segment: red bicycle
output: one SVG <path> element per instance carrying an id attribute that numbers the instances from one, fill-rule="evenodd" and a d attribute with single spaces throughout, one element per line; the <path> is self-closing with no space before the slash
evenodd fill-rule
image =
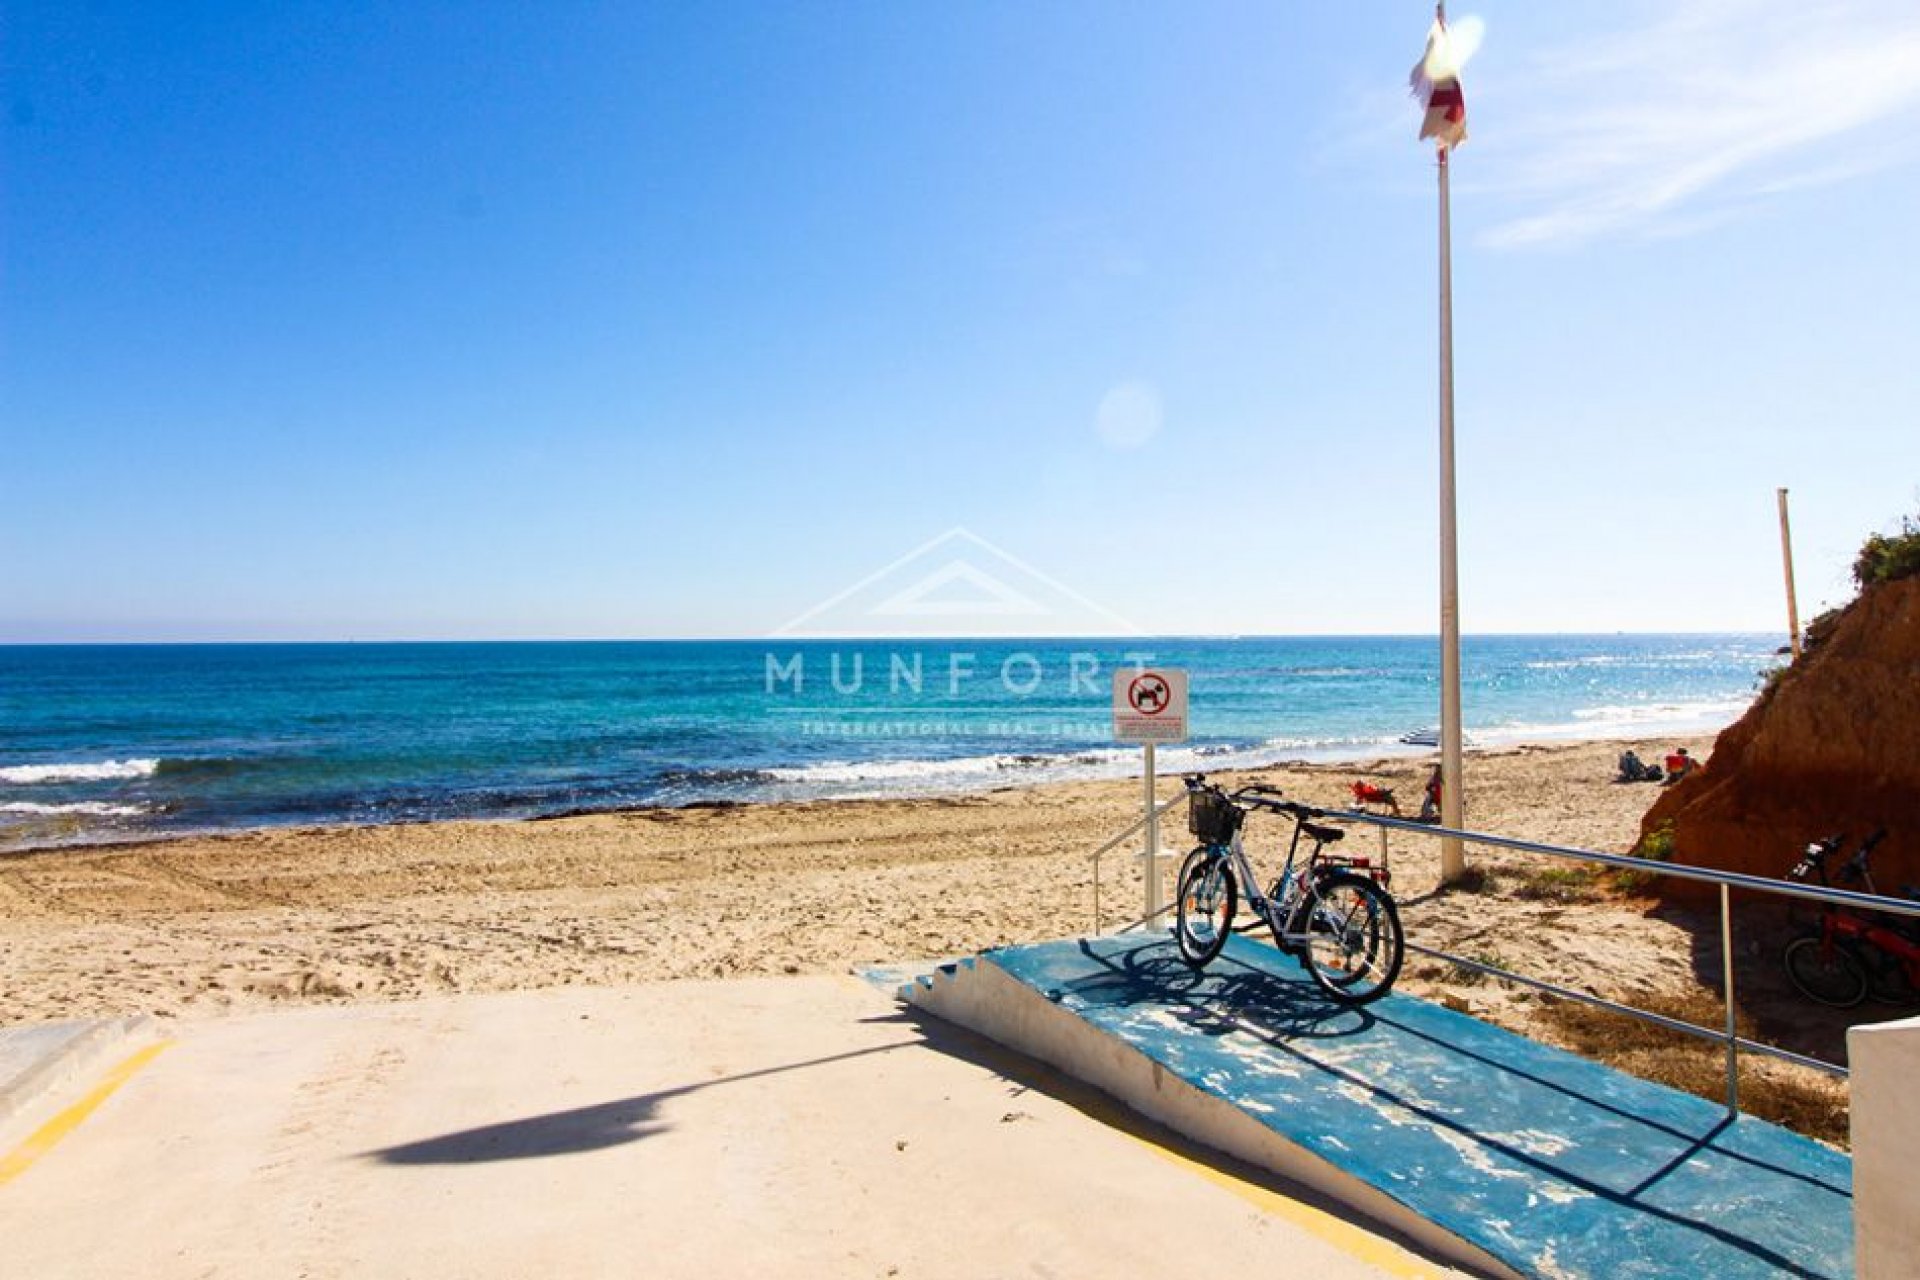
<path id="1" fill-rule="evenodd" d="M 1863 914 L 1850 908 L 1824 905 L 1812 930 L 1788 943 L 1781 958 L 1792 985 L 1811 1000 L 1837 1008 L 1856 1007 L 1869 997 L 1897 1005 L 1920 1004 L 1920 919 Z M 1827 863 L 1840 849 L 1847 838 L 1841 833 L 1809 845 L 1786 879 L 1802 883 L 1815 878 L 1822 887 L 1828 886 Z M 1870 869 L 1870 853 L 1886 836 L 1884 828 L 1871 834 L 1838 873 L 1842 888 L 1862 887 L 1866 893 L 1877 895 Z M 1920 902 L 1920 890 L 1903 885 L 1902 897 Z"/>

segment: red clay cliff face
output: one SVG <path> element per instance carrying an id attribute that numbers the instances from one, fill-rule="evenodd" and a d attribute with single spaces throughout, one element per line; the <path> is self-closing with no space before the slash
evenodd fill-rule
<path id="1" fill-rule="evenodd" d="M 1807 841 L 1839 831 L 1849 832 L 1848 853 L 1867 832 L 1884 825 L 1890 834 L 1874 855 L 1875 880 L 1882 892 L 1895 893 L 1902 884 L 1920 884 L 1920 578 L 1876 585 L 1849 606 L 1824 640 L 1790 667 L 1741 719 L 1719 735 L 1706 768 L 1664 792 L 1642 820 L 1642 838 L 1671 823 L 1673 861 L 1778 878 L 1791 866 Z M 1680 881 L 1667 880 L 1664 887 L 1685 892 Z"/>

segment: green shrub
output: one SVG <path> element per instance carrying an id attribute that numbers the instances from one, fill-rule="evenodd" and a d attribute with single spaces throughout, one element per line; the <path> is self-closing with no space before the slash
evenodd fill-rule
<path id="1" fill-rule="evenodd" d="M 1666 862 L 1672 859 L 1674 851 L 1673 822 L 1667 821 L 1643 836 L 1630 852 L 1632 856 L 1653 862 Z M 1648 891 L 1660 877 L 1654 873 L 1628 869 L 1615 869 L 1612 876 L 1614 887 L 1622 893 L 1637 894 Z"/>
<path id="2" fill-rule="evenodd" d="M 1807 624 L 1805 630 L 1804 647 L 1809 650 L 1824 642 L 1834 631 L 1845 611 L 1844 606 L 1826 610 Z"/>
<path id="3" fill-rule="evenodd" d="M 1495 975 L 1463 966 L 1456 966 L 1454 978 L 1461 985 L 1476 986 L 1493 979 Z M 1509 962 L 1496 951 L 1483 949 L 1472 953 L 1467 953 L 1466 958 L 1480 964 L 1498 968 L 1511 968 Z"/>
<path id="4" fill-rule="evenodd" d="M 1912 517 L 1901 517 L 1899 533 L 1890 535 L 1876 533 L 1868 537 L 1855 560 L 1852 572 L 1857 586 L 1863 589 L 1875 584 L 1920 575 L 1920 523 Z"/>
<path id="5" fill-rule="evenodd" d="M 1442 892 L 1470 894 L 1497 894 L 1503 887 L 1501 879 L 1492 871 L 1480 865 L 1473 865 L 1465 868 L 1458 878 L 1441 886 Z"/>
<path id="6" fill-rule="evenodd" d="M 1513 896 L 1526 900 L 1556 902 L 1578 902 L 1590 897 L 1597 881 L 1593 869 L 1580 866 L 1550 866 L 1533 871 L 1525 876 L 1513 891 Z"/>

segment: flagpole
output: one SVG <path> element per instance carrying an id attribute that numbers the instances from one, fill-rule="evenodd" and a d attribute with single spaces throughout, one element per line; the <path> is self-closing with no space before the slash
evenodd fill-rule
<path id="1" fill-rule="evenodd" d="M 1456 522 L 1450 242 L 1450 151 L 1466 137 L 1464 96 L 1459 81 L 1461 54 L 1470 52 L 1478 33 L 1464 50 L 1456 50 L 1447 27 L 1443 2 L 1437 4 L 1424 55 L 1409 77 L 1424 114 L 1420 138 L 1435 138 L 1438 176 L 1439 392 L 1441 718 L 1440 723 L 1440 821 L 1446 829 L 1463 829 L 1462 720 Z M 1441 883 L 1461 881 L 1466 871 L 1463 841 L 1457 836 L 1442 836 Z"/>
<path id="2" fill-rule="evenodd" d="M 1439 332 L 1440 400 L 1439 404 L 1441 637 L 1441 824 L 1447 828 L 1462 829 L 1462 747 L 1455 486 L 1450 244 L 1449 147 L 1444 140 L 1438 145 Z M 1466 868 L 1462 841 L 1454 836 L 1441 837 L 1441 883 L 1453 883 L 1463 878 Z"/>

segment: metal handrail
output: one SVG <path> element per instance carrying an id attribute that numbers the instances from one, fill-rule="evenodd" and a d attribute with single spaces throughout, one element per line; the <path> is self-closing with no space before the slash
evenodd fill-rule
<path id="1" fill-rule="evenodd" d="M 1846 1078 L 1849 1073 L 1846 1067 L 1745 1038 L 1737 1034 L 1730 895 L 1733 888 L 1860 909 L 1920 918 L 1920 902 L 1712 869 L 1677 865 L 1649 858 L 1613 854 L 1383 816 L 1356 809 L 1324 811 L 1327 820 L 1365 823 L 1433 838 L 1452 837 L 1467 842 L 1713 884 L 1719 888 L 1725 1026 L 1718 1030 L 1607 1000 L 1493 965 L 1410 942 L 1407 948 L 1470 970 L 1488 974 L 1679 1032 L 1725 1044 L 1727 1059 L 1727 1106 L 1730 1114 L 1738 1111 L 1738 1055 L 1741 1048 Z"/>
<path id="2" fill-rule="evenodd" d="M 1772 878 L 1684 865 L 1632 855 L 1608 854 L 1571 846 L 1557 845 L 1388 817 L 1353 809 L 1324 811 L 1326 819 L 1334 821 L 1360 821 L 1387 828 L 1436 837 L 1455 837 L 1467 842 L 1599 863 L 1622 869 L 1627 869 L 1840 905 L 1920 917 L 1920 902 Z"/>
<path id="3" fill-rule="evenodd" d="M 1920 902 L 1746 874 L 1680 865 L 1637 856 L 1616 854 L 1386 816 L 1359 809 L 1321 811 L 1328 821 L 1370 824 L 1383 830 L 1396 830 L 1430 838 L 1452 838 L 1471 843 L 1717 885 L 1719 892 L 1723 990 L 1725 1026 L 1715 1029 L 1623 1004 L 1466 957 L 1408 942 L 1409 949 L 1456 965 L 1689 1035 L 1724 1044 L 1727 1058 L 1726 1102 L 1730 1114 L 1738 1111 L 1738 1055 L 1742 1049 L 1845 1078 L 1850 1072 L 1843 1066 L 1743 1037 L 1737 1032 L 1730 893 L 1734 888 L 1844 907 L 1920 918 Z M 1190 797 L 1186 792 L 1161 803 L 1093 851 L 1094 933 L 1100 933 L 1103 921 L 1100 892 L 1102 856 Z M 1121 932 L 1136 929 L 1174 909 L 1173 904 L 1122 926 Z"/>
<path id="4" fill-rule="evenodd" d="M 1174 798 L 1158 804 L 1150 814 L 1144 814 L 1129 826 L 1103 844 L 1090 855 L 1093 866 L 1093 932 L 1097 935 L 1101 933 L 1102 916 L 1100 894 L 1101 872 L 1100 863 L 1104 855 L 1147 826 L 1150 821 L 1157 822 L 1166 811 L 1189 801 L 1189 793 L 1184 790 Z M 1147 916 L 1123 927 L 1123 931 L 1136 927 L 1154 917 Z M 1148 868 L 1150 875 L 1156 868 Z"/>

